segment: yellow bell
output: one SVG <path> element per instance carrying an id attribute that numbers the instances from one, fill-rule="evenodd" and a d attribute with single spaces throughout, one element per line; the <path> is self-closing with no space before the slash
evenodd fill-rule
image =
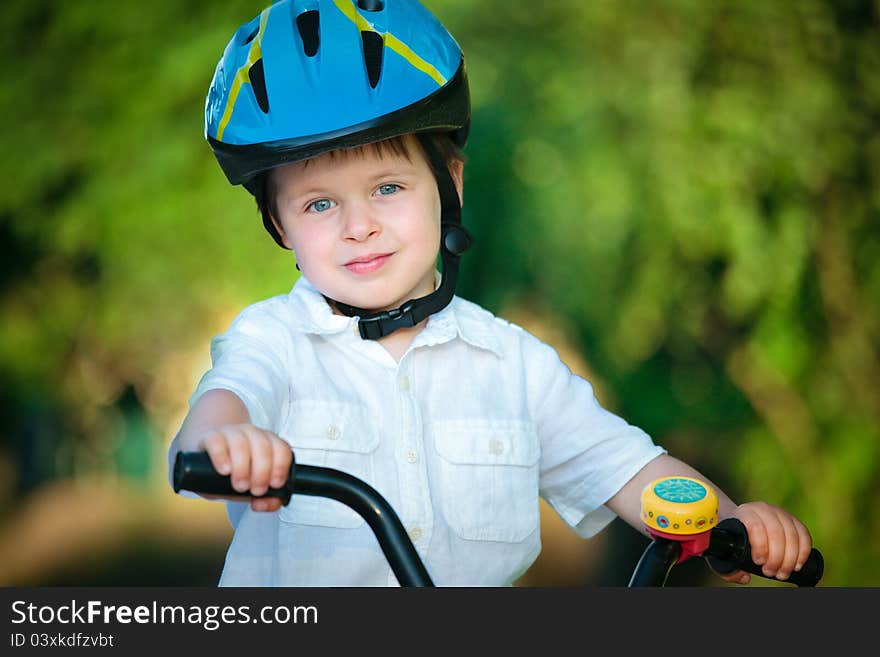
<path id="1" fill-rule="evenodd" d="M 644 523 L 649 527 L 663 533 L 679 535 L 690 535 L 705 532 L 714 527 L 718 521 L 718 498 L 713 489 L 704 482 L 694 478 L 682 476 L 673 476 L 658 479 L 646 486 L 642 493 L 641 502 L 641 516 Z"/>

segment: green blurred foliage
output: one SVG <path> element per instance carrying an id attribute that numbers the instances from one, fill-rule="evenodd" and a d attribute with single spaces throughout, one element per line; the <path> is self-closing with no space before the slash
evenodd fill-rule
<path id="1" fill-rule="evenodd" d="M 478 240 L 464 260 L 460 294 L 499 312 L 512 306 L 546 314 L 573 329 L 584 358 L 612 396 L 607 404 L 717 481 L 736 499 L 766 499 L 803 517 L 829 562 L 827 585 L 880 585 L 880 519 L 880 386 L 878 331 L 880 288 L 880 4 L 868 0 L 783 2 L 696 0 L 517 3 L 504 0 L 433 0 L 426 3 L 451 30 L 467 55 L 474 109 L 465 180 L 465 219 Z M 263 232 L 250 196 L 227 184 L 203 138 L 203 101 L 217 60 L 233 31 L 265 6 L 252 0 L 129 3 L 6 1 L 0 10 L 6 30 L 0 54 L 16 65 L 0 86 L 2 160 L 0 196 L 0 405 L 3 453 L 17 464 L 19 498 L 53 477 L 107 470 L 142 478 L 148 454 L 165 452 L 164 425 L 185 398 L 169 399 L 169 378 L 191 385 L 191 372 L 174 369 L 174 354 L 201 348 L 238 307 L 289 289 L 295 277 L 291 259 Z"/>

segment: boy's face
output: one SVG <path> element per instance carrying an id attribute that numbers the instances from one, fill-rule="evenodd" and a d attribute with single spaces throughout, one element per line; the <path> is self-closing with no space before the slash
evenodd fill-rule
<path id="1" fill-rule="evenodd" d="M 289 164 L 273 170 L 279 231 L 286 246 L 294 251 L 301 271 L 326 297 L 354 306 L 372 310 L 396 309 L 407 300 L 431 293 L 436 288 L 434 275 L 440 240 L 440 200 L 435 178 L 416 139 L 408 135 L 406 139 L 410 158 L 383 148 L 381 153 L 371 147 L 322 155 L 309 161 Z M 452 171 L 461 195 L 461 166 Z"/>

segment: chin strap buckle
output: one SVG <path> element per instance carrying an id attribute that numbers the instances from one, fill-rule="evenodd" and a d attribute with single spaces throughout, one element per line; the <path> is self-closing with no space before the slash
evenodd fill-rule
<path id="1" fill-rule="evenodd" d="M 399 308 L 389 310 L 366 317 L 360 318 L 358 322 L 358 328 L 362 339 L 370 339 L 375 340 L 385 336 L 398 329 L 415 326 L 418 322 L 413 313 L 414 305 L 412 299 Z"/>

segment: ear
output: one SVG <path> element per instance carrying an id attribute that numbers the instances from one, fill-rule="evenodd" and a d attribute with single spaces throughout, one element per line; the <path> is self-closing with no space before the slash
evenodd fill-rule
<path id="1" fill-rule="evenodd" d="M 464 161 L 457 159 L 453 159 L 449 166 L 449 170 L 458 194 L 460 203 L 463 205 L 463 173 Z"/>
<path id="2" fill-rule="evenodd" d="M 280 221 L 275 216 L 273 212 L 267 208 L 266 213 L 268 216 L 277 233 L 280 237 L 284 247 L 292 251 L 292 245 Z"/>

